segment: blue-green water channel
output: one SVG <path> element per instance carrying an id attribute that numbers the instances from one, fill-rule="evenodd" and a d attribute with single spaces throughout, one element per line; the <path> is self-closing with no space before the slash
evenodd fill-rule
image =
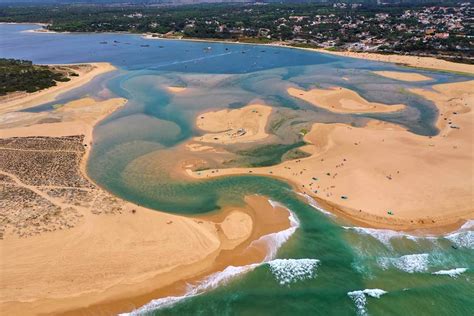
<path id="1" fill-rule="evenodd" d="M 291 210 L 299 224 L 274 258 L 255 266 L 230 268 L 206 281 L 183 297 L 159 299 L 136 311 L 157 315 L 334 315 L 474 315 L 474 238 L 472 222 L 458 232 L 442 237 L 418 238 L 389 231 L 344 227 L 332 217 L 318 210 L 283 182 L 264 177 L 240 176 L 198 181 L 175 176 L 171 171 L 182 152 L 177 150 L 182 144 L 200 133 L 194 126 L 195 116 L 208 109 L 241 107 L 256 99 L 276 108 L 272 121 L 282 120 L 271 131 L 277 144 L 289 146 L 300 141 L 297 131 L 313 122 L 341 122 L 358 126 L 365 123 L 367 116 L 335 114 L 309 105 L 288 96 L 285 90 L 291 86 L 305 88 L 337 85 L 355 90 L 369 100 L 392 104 L 405 103 L 409 107 L 403 112 L 371 116 L 405 126 L 412 132 L 423 135 L 436 135 L 437 131 L 433 124 L 437 114 L 434 104 L 405 91 L 410 87 L 426 87 L 436 83 L 466 80 L 463 76 L 438 72 L 416 71 L 432 77 L 432 81 L 408 84 L 372 75 L 371 70 L 407 70 L 394 65 L 330 56 L 304 51 L 283 48 L 179 41 L 149 41 L 134 35 L 96 34 L 37 34 L 25 31 L 35 27 L 30 25 L 0 25 L 0 57 L 22 58 L 41 63 L 75 63 L 97 61 L 107 61 L 118 67 L 118 71 L 104 76 L 81 88 L 61 96 L 59 100 L 29 111 L 44 111 L 70 100 L 90 95 L 98 99 L 119 96 L 130 100 L 127 105 L 102 122 L 94 131 L 94 145 L 88 165 L 89 175 L 103 187 L 121 197 L 148 207 L 174 213 L 197 214 L 216 211 L 226 205 L 242 203 L 246 194 L 263 194 Z M 187 86 L 188 92 L 174 95 L 165 88 L 171 85 Z"/>

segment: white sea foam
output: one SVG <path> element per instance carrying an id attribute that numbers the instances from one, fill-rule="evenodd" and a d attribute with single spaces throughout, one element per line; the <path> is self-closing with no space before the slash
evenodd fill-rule
<path id="1" fill-rule="evenodd" d="M 410 273 L 420 272 L 424 272 L 428 270 L 429 254 L 424 253 L 420 254 L 416 254 L 406 255 L 396 258 L 382 257 L 377 259 L 377 263 L 384 269 L 388 269 L 391 266 L 403 271 Z"/>
<path id="2" fill-rule="evenodd" d="M 372 237 L 376 239 L 391 249 L 391 239 L 398 238 L 404 238 L 415 241 L 420 238 L 435 239 L 437 238 L 429 236 L 427 237 L 419 237 L 408 234 L 401 232 L 391 230 L 383 229 L 379 229 L 359 227 L 355 227 L 343 226 L 344 229 L 354 231 L 359 234 L 363 235 L 367 235 Z"/>
<path id="3" fill-rule="evenodd" d="M 300 222 L 294 213 L 281 204 L 275 201 L 269 200 L 270 204 L 274 207 L 282 207 L 288 210 L 289 214 L 290 227 L 284 230 L 279 232 L 273 233 L 263 236 L 257 240 L 252 242 L 250 245 L 251 246 L 258 244 L 262 245 L 267 248 L 267 254 L 264 261 L 268 261 L 273 259 L 276 255 L 279 248 L 292 236 L 299 226 Z"/>
<path id="4" fill-rule="evenodd" d="M 391 239 L 399 238 L 398 239 L 404 238 L 415 241 L 420 240 L 436 240 L 440 238 L 446 238 L 455 244 L 459 247 L 474 249 L 474 220 L 468 220 L 457 230 L 447 235 L 438 237 L 429 235 L 425 236 L 417 236 L 402 232 L 384 229 L 379 229 L 347 226 L 343 226 L 344 229 L 351 230 L 363 235 L 368 235 L 378 240 L 386 246 L 391 247 Z"/>
<path id="5" fill-rule="evenodd" d="M 184 299 L 197 296 L 209 290 L 225 284 L 239 275 L 255 269 L 260 264 L 250 264 L 250 265 L 234 267 L 235 266 L 230 266 L 220 272 L 214 273 L 201 282 L 196 285 L 189 286 L 185 294 L 181 296 L 171 296 L 153 300 L 147 304 L 129 313 L 119 314 L 123 316 L 128 315 L 132 316 L 141 315 L 147 312 L 158 309 L 171 306 Z"/>
<path id="6" fill-rule="evenodd" d="M 445 238 L 449 240 L 453 243 L 458 247 L 463 248 L 474 249 L 474 232 L 472 231 L 460 231 L 462 232 L 458 232 L 447 235 Z"/>
<path id="7" fill-rule="evenodd" d="M 369 296 L 375 298 L 379 298 L 383 295 L 387 293 L 386 291 L 379 289 L 363 289 L 365 290 L 360 290 L 349 292 L 347 293 L 349 297 L 353 300 L 355 304 L 357 309 L 358 315 L 368 315 L 366 306 L 367 302 L 367 296 Z"/>
<path id="8" fill-rule="evenodd" d="M 304 193 L 297 192 L 297 194 L 304 197 L 311 206 L 322 213 L 331 217 L 334 217 L 335 215 L 321 207 L 317 201 L 315 200 L 310 196 L 308 194 Z"/>
<path id="9" fill-rule="evenodd" d="M 283 285 L 289 284 L 308 279 L 313 279 L 316 275 L 316 270 L 320 262 L 319 260 L 315 259 L 275 259 L 267 263 L 269 265 L 272 273 L 280 284 Z"/>
<path id="10" fill-rule="evenodd" d="M 467 268 L 457 268 L 453 269 L 447 270 L 442 270 L 431 273 L 434 275 L 447 275 L 451 277 L 456 278 L 461 274 L 467 271 Z"/>
<path id="11" fill-rule="evenodd" d="M 273 265 L 277 267 L 278 263 L 274 263 L 272 259 L 275 257 L 278 250 L 291 236 L 301 224 L 295 214 L 285 207 L 289 213 L 290 227 L 285 230 L 263 236 L 257 240 L 252 242 L 250 246 L 255 243 L 264 243 L 268 250 L 267 255 L 263 263 L 259 263 L 236 267 L 231 265 L 222 271 L 213 274 L 209 276 L 201 282 L 195 285 L 189 285 L 186 293 L 181 296 L 171 296 L 153 300 L 145 305 L 128 313 L 119 314 L 121 315 L 134 316 L 143 314 L 157 309 L 171 306 L 185 299 L 200 295 L 219 286 L 224 285 L 238 276 L 253 270 L 264 263 L 268 263 L 270 267 Z M 270 204 L 274 207 L 284 207 L 284 206 L 277 202 L 269 200 Z M 316 260 L 314 259 L 300 259 L 303 260 Z"/>

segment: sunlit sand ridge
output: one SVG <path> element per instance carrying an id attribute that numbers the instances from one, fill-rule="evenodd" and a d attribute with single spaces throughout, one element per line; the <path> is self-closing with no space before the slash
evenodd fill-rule
<path id="1" fill-rule="evenodd" d="M 392 124 L 374 120 L 361 129 L 341 124 L 314 124 L 310 132 L 306 135 L 305 140 L 314 147 L 308 151 L 313 152 L 311 157 L 288 161 L 276 166 L 260 168 L 233 168 L 195 172 L 187 171 L 194 177 L 203 178 L 235 174 L 254 174 L 274 176 L 286 179 L 297 185 L 299 190 L 329 203 L 335 210 L 351 217 L 355 220 L 371 226 L 410 229 L 443 226 L 461 222 L 473 217 L 472 199 L 473 185 L 473 150 L 472 133 L 473 127 L 474 81 L 435 85 L 434 90 L 412 89 L 411 91 L 433 101 L 441 113 L 436 124 L 440 130 L 439 135 L 434 137 L 418 136 Z"/>
<path id="2" fill-rule="evenodd" d="M 318 107 L 321 107 L 330 111 L 338 113 L 379 113 L 399 111 L 405 108 L 404 104 L 386 105 L 381 103 L 371 102 L 367 101 L 354 91 L 340 87 L 334 87 L 327 89 L 313 89 L 306 91 L 294 88 L 289 88 L 288 91 L 289 95 L 303 100 Z"/>
<path id="3" fill-rule="evenodd" d="M 254 224 L 254 212 L 249 214 L 249 208 L 229 208 L 215 218 L 189 218 L 150 210 L 114 197 L 91 182 L 85 174 L 85 161 L 91 146 L 93 125 L 125 103 L 126 99 L 116 98 L 98 102 L 90 98 L 83 98 L 66 104 L 50 113 L 3 114 L 0 121 L 10 128 L 0 129 L 1 143 L 0 185 L 5 194 L 2 205 L 9 220 L 2 224 L 1 252 L 10 254 L 0 261 L 3 279 L 0 303 L 2 310 L 10 314 L 49 313 L 81 308 L 94 304 L 114 301 L 109 310 L 117 312 L 125 309 L 131 297 L 148 293 L 186 279 L 218 269 L 230 259 L 220 256 L 222 250 L 231 250 L 249 243 L 274 229 L 281 230 L 289 225 L 288 220 L 272 226 L 270 230 L 260 228 L 267 220 L 259 218 L 259 224 Z M 262 260 L 265 254 L 258 252 L 245 258 L 250 262 Z M 260 210 L 263 206 L 262 201 L 249 198 L 248 203 Z M 40 123 L 44 119 L 55 116 L 55 123 Z M 36 161 L 50 161 L 36 170 Z M 142 297 L 138 304 L 145 304 L 150 298 Z M 216 266 L 215 261 L 219 256 L 221 264 Z M 119 299 L 127 299 L 122 306 Z"/>
<path id="4" fill-rule="evenodd" d="M 433 79 L 429 77 L 418 73 L 405 72 L 387 71 L 373 71 L 373 74 L 374 73 L 383 77 L 384 77 L 401 81 L 414 82 L 415 82 L 431 80 Z"/>

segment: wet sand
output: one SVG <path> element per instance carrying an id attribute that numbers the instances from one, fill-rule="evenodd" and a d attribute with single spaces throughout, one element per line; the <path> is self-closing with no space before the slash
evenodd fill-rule
<path id="1" fill-rule="evenodd" d="M 384 77 L 401 81 L 412 82 L 416 82 L 432 80 L 433 79 L 429 77 L 421 74 L 415 73 L 406 72 L 386 71 L 373 71 L 373 74 L 374 73 L 383 77 Z"/>
<path id="2" fill-rule="evenodd" d="M 259 213 L 273 207 L 262 197 L 248 197 L 246 206 L 231 207 L 214 216 L 184 217 L 147 209 L 116 198 L 90 181 L 85 174 L 85 160 L 89 152 L 93 126 L 102 119 L 124 104 L 126 100 L 117 98 L 99 102 L 88 97 L 68 103 L 51 113 L 58 122 L 42 123 L 49 114 L 34 113 L 12 118 L 12 112 L 0 116 L 0 121 L 9 127 L 0 130 L 1 145 L 0 182 L 3 191 L 8 194 L 2 202 L 2 216 L 10 219 L 1 227 L 3 239 L 0 243 L 2 258 L 0 268 L 3 272 L 0 307 L 5 313 L 22 315 L 65 312 L 78 313 L 83 309 L 103 312 L 104 303 L 113 313 L 127 311 L 156 297 L 158 289 L 175 293 L 183 292 L 185 280 L 198 279 L 225 266 L 243 261 L 259 262 L 266 256 L 265 248 L 245 250 L 250 243 L 269 231 L 274 232 L 287 228 L 289 224 L 286 211 Z M 234 249 L 246 254 L 239 258 Z"/>
<path id="3" fill-rule="evenodd" d="M 327 89 L 313 89 L 306 91 L 291 87 L 287 89 L 288 94 L 294 97 L 305 101 L 317 107 L 321 107 L 332 112 L 341 113 L 380 113 L 393 112 L 403 110 L 406 106 L 403 104 L 388 105 L 380 103 L 367 101 L 356 92 L 342 87 L 334 87 Z"/>
<path id="4" fill-rule="evenodd" d="M 66 92 L 88 83 L 94 78 L 102 74 L 115 70 L 116 68 L 109 63 L 102 62 L 100 63 L 80 64 L 74 65 L 75 64 L 61 65 L 70 68 L 80 76 L 75 77 L 70 77 L 71 80 L 66 82 L 57 82 L 56 86 L 52 87 L 32 93 L 14 93 L 1 98 L 0 101 L 1 105 L 0 110 L 0 115 L 10 112 L 17 111 L 52 101 L 59 95 Z"/>
<path id="5" fill-rule="evenodd" d="M 311 130 L 304 138 L 309 145 L 302 148 L 313 155 L 309 157 L 290 161 L 275 166 L 259 168 L 245 168 L 213 169 L 194 172 L 186 169 L 187 174 L 196 178 L 202 178 L 249 173 L 277 177 L 287 180 L 296 186 L 297 190 L 326 203 L 328 207 L 343 215 L 367 226 L 400 230 L 431 229 L 443 226 L 456 226 L 468 219 L 474 218 L 474 182 L 473 132 L 474 81 L 435 85 L 432 90 L 412 89 L 411 93 L 416 93 L 434 102 L 440 112 L 437 123 L 440 133 L 434 137 L 427 137 L 416 135 L 396 125 L 374 120 L 361 129 L 343 124 L 314 124 Z"/>

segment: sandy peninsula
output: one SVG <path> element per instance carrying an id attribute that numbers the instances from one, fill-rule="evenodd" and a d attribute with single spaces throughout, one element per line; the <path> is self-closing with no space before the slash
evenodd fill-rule
<path id="1" fill-rule="evenodd" d="M 357 58 L 381 62 L 386 62 L 399 64 L 411 67 L 428 69 L 446 71 L 470 74 L 474 74 L 474 65 L 454 62 L 439 59 L 432 57 L 426 57 L 407 55 L 384 54 L 359 52 L 343 51 L 334 51 L 323 49 L 301 48 L 303 49 L 315 51 L 322 53 L 346 57 Z"/>
<path id="2" fill-rule="evenodd" d="M 418 73 L 409 72 L 387 71 L 374 71 L 372 72 L 380 76 L 396 80 L 410 82 L 416 82 L 432 80 L 432 78 Z"/>
<path id="3" fill-rule="evenodd" d="M 204 143 L 227 144 L 251 142 L 263 140 L 269 136 L 265 130 L 268 119 L 272 111 L 270 106 L 254 103 L 239 109 L 228 110 L 228 109 L 206 112 L 199 115 L 196 124 L 199 129 L 208 133 L 193 139 L 195 141 Z"/>
<path id="4" fill-rule="evenodd" d="M 50 102 L 57 98 L 58 95 L 74 89 L 89 82 L 94 78 L 102 74 L 115 70 L 116 68 L 109 63 L 101 62 L 102 63 L 79 64 L 55 65 L 69 68 L 79 76 L 70 76 L 70 81 L 64 82 L 57 82 L 56 86 L 32 93 L 21 92 L 7 95 L 0 98 L 1 107 L 0 108 L 0 114 L 21 110 L 40 104 Z"/>
<path id="5" fill-rule="evenodd" d="M 329 209 L 356 222 L 367 226 L 407 230 L 426 228 L 432 229 L 459 225 L 466 220 L 474 218 L 474 166 L 473 131 L 474 81 L 436 85 L 429 89 L 412 89 L 411 91 L 434 102 L 440 112 L 437 123 L 440 133 L 435 138 L 416 135 L 396 125 L 374 120 L 364 127 L 358 128 L 342 124 L 314 124 L 311 130 L 304 138 L 309 145 L 303 148 L 313 155 L 306 158 L 288 161 L 275 166 L 258 168 L 234 168 L 194 172 L 187 170 L 188 174 L 196 178 L 203 178 L 237 174 L 254 174 L 272 176 L 288 180 L 296 186 L 298 191 L 305 193 L 319 201 Z"/>
<path id="6" fill-rule="evenodd" d="M 294 97 L 305 101 L 317 107 L 323 108 L 332 112 L 341 113 L 382 113 L 399 111 L 404 109 L 406 105 L 400 104 L 388 105 L 380 103 L 367 101 L 356 92 L 346 88 L 340 87 L 334 87 L 327 89 L 312 89 L 307 91 L 291 87 L 287 89 L 288 94 Z"/>
<path id="7" fill-rule="evenodd" d="M 85 161 L 89 152 L 93 126 L 112 112 L 124 105 L 126 100 L 117 98 L 101 101 L 85 98 L 66 104 L 51 112 L 21 114 L 10 112 L 0 114 L 0 185 L 2 196 L 0 203 L 1 214 L 0 267 L 2 274 L 2 288 L 0 292 L 0 309 L 8 315 L 26 315 L 71 312 L 90 314 L 104 313 L 111 314 L 130 310 L 157 297 L 184 293 L 186 282 L 195 281 L 210 273 L 221 270 L 231 264 L 260 262 L 267 253 L 264 245 L 248 248 L 249 244 L 263 236 L 289 227 L 288 212 L 283 209 L 275 209 L 265 197 L 247 197 L 245 205 L 228 208 L 214 215 L 190 217 L 178 216 L 144 208 L 117 198 L 94 184 L 85 173 Z"/>

